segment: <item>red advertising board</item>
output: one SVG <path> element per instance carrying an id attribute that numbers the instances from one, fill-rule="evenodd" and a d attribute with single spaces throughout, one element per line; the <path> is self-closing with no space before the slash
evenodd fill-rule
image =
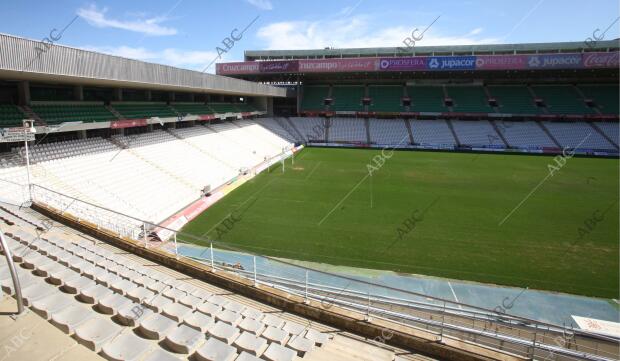
<path id="1" fill-rule="evenodd" d="M 255 74 L 259 73 L 259 62 L 233 62 L 231 63 L 220 63 L 216 64 L 216 73 L 224 75 L 237 74 Z"/>
<path id="2" fill-rule="evenodd" d="M 280 73 L 299 72 L 299 61 L 294 60 L 292 61 L 265 61 L 259 62 L 259 73 Z"/>
<path id="3" fill-rule="evenodd" d="M 374 71 L 377 69 L 379 60 L 378 58 L 345 58 L 343 59 L 324 59 L 302 60 L 299 61 L 299 71 L 303 73 L 318 73 L 341 72 L 360 72 Z"/>
<path id="4" fill-rule="evenodd" d="M 583 66 L 586 68 L 617 68 L 620 63 L 620 52 L 613 52 L 607 53 L 596 52 L 592 53 L 587 53 L 583 54 Z"/>
<path id="5" fill-rule="evenodd" d="M 527 63 L 528 57 L 525 55 L 501 55 L 497 56 L 492 55 L 488 56 L 477 56 L 475 66 L 476 64 L 476 69 L 487 70 L 520 69 L 524 69 L 527 67 Z"/>
<path id="6" fill-rule="evenodd" d="M 110 128 L 115 129 L 128 128 L 142 126 L 146 126 L 147 124 L 147 119 L 126 119 L 124 120 L 112 121 L 110 125 Z"/>

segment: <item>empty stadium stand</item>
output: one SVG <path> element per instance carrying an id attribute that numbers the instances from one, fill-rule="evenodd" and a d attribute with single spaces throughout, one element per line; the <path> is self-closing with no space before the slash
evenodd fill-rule
<path id="1" fill-rule="evenodd" d="M 373 343 L 317 322 L 311 321 L 185 275 L 137 256 L 67 227 L 57 227 L 41 237 L 36 227 L 43 221 L 54 224 L 37 213 L 6 206 L 0 207 L 0 217 L 13 260 L 21 266 L 17 268 L 25 306 L 32 312 L 11 322 L 2 321 L 3 331 L 17 334 L 28 328 L 29 347 L 19 348 L 14 357 L 33 360 L 48 359 L 54 355 L 62 355 L 66 359 L 99 359 L 98 355 L 110 360 L 176 360 L 180 358 L 200 360 L 260 360 L 282 361 L 305 360 L 314 361 L 367 359 L 365 355 L 372 355 L 372 360 L 393 361 L 396 353 L 407 354 L 408 360 L 432 360 L 428 357 L 420 358 L 413 353 L 385 345 L 377 346 Z M 2 295 L 0 306 L 4 310 L 14 306 L 15 290 L 3 256 L 0 262 Z M 44 348 L 33 351 L 32 346 L 49 341 Z"/>
<path id="2" fill-rule="evenodd" d="M 0 104 L 0 126 L 4 127 L 17 126 L 21 126 L 23 120 L 25 116 L 19 107 L 14 105 L 6 104 Z"/>
<path id="3" fill-rule="evenodd" d="M 199 103 L 174 103 L 170 106 L 178 113 L 184 115 L 188 114 L 197 115 L 206 115 L 215 113 L 216 112 L 205 104 Z"/>
<path id="4" fill-rule="evenodd" d="M 594 122 L 593 124 L 601 130 L 615 145 L 617 148 L 620 144 L 620 130 L 619 123 L 615 122 Z"/>
<path id="5" fill-rule="evenodd" d="M 502 147 L 504 146 L 498 134 L 489 122 L 485 120 L 475 121 L 469 121 L 453 120 L 451 122 L 461 145 L 465 145 L 483 147 L 491 145 L 498 145 Z"/>
<path id="6" fill-rule="evenodd" d="M 446 92 L 453 102 L 452 108 L 454 112 L 467 112 L 490 113 L 495 112 L 493 108 L 489 106 L 488 99 L 482 86 L 446 86 Z"/>
<path id="7" fill-rule="evenodd" d="M 549 113 L 556 114 L 591 114 L 595 112 L 594 110 L 586 105 L 583 99 L 577 91 L 574 86 L 568 85 L 541 85 L 531 87 L 535 94 L 542 99 Z"/>
<path id="8" fill-rule="evenodd" d="M 159 223 L 199 198 L 205 185 L 215 189 L 239 174 L 241 169 L 249 169 L 282 152 L 290 143 L 252 121 L 241 121 L 236 124 L 230 123 L 177 129 L 166 131 L 161 130 L 128 136 L 116 136 L 109 139 L 98 138 L 41 144 L 31 147 L 30 152 L 33 165 L 33 182 L 68 195 L 141 219 Z M 25 182 L 24 161 L 16 162 L 18 148 L 6 155 L 0 161 L 0 178 L 16 182 Z M 114 219 L 103 221 L 119 233 L 135 237 L 139 223 L 120 229 Z"/>
<path id="9" fill-rule="evenodd" d="M 306 117 L 296 117 L 292 118 L 289 118 L 292 126 L 296 128 L 302 137 L 302 141 L 325 141 L 328 128 L 326 125 L 326 121 L 324 118 Z"/>
<path id="10" fill-rule="evenodd" d="M 369 97 L 371 98 L 371 103 L 368 108 L 369 111 L 376 112 L 401 112 L 405 110 L 402 104 L 403 92 L 403 87 L 399 85 L 369 85 L 368 88 Z"/>
<path id="11" fill-rule="evenodd" d="M 332 96 L 333 102 L 329 109 L 335 111 L 362 111 L 363 109 L 362 100 L 365 90 L 364 86 L 358 85 L 344 85 L 340 86 L 332 86 Z"/>
<path id="12" fill-rule="evenodd" d="M 364 123 L 364 119 L 352 118 L 333 118 L 330 120 L 329 137 L 328 141 L 335 142 L 366 142 L 366 132 Z"/>
<path id="13" fill-rule="evenodd" d="M 106 108 L 103 103 L 89 102 L 80 103 L 74 102 L 33 102 L 30 107 L 42 120 L 49 124 L 56 124 L 66 122 L 82 121 L 83 122 L 91 122 L 117 120 L 117 117 Z"/>
<path id="14" fill-rule="evenodd" d="M 495 122 L 499 133 L 501 133 L 508 143 L 510 147 L 536 148 L 541 147 L 556 147 L 556 145 L 553 141 L 542 129 L 536 121 L 500 121 L 502 122 Z M 495 144 L 498 144 L 499 140 L 497 138 Z"/>
<path id="15" fill-rule="evenodd" d="M 369 119 L 369 125 L 371 141 L 378 144 L 401 145 L 409 143 L 409 136 L 405 121 L 402 119 Z"/>
<path id="16" fill-rule="evenodd" d="M 317 111 L 325 109 L 324 100 L 328 97 L 329 87 L 327 86 L 320 86 L 308 85 L 303 87 L 303 94 L 301 108 L 302 110 L 311 111 Z"/>
<path id="17" fill-rule="evenodd" d="M 619 88 L 617 85 L 612 85 L 601 84 L 597 85 L 579 85 L 578 88 L 584 95 L 586 99 L 591 99 L 602 114 L 613 114 L 617 115 L 620 110 L 620 106 L 619 97 L 620 99 Z"/>
<path id="18" fill-rule="evenodd" d="M 235 105 L 236 104 L 226 103 L 209 103 L 208 106 L 216 113 L 235 113 L 239 111 Z"/>
<path id="19" fill-rule="evenodd" d="M 411 101 L 410 111 L 417 112 L 447 112 L 450 110 L 444 105 L 445 96 L 442 86 L 408 86 L 407 89 L 408 96 L 410 97 Z"/>
<path id="20" fill-rule="evenodd" d="M 489 85 L 487 88 L 492 98 L 495 98 L 498 104 L 498 109 L 499 113 L 530 114 L 540 114 L 544 112 L 541 108 L 537 106 L 532 95 L 526 86 L 520 85 Z"/>
<path id="21" fill-rule="evenodd" d="M 544 125 L 560 144 L 561 147 L 593 149 L 613 149 L 616 147 L 608 141 L 602 136 L 592 127 L 588 124 L 584 122 L 565 123 L 559 122 L 549 122 Z"/>
<path id="22" fill-rule="evenodd" d="M 112 107 L 122 115 L 125 119 L 140 119 L 154 117 L 175 117 L 179 115 L 174 111 L 165 103 L 155 103 L 143 102 L 139 103 L 127 102 L 122 103 L 112 103 Z"/>
<path id="23" fill-rule="evenodd" d="M 448 125 L 445 120 L 441 120 L 410 120 L 410 126 L 414 141 L 417 144 L 429 144 L 440 146 L 453 146 L 457 143 Z"/>

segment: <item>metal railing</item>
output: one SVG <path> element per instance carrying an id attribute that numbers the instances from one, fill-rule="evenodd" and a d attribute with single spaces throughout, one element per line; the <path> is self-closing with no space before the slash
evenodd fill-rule
<path id="1" fill-rule="evenodd" d="M 0 229 L 0 243 L 4 252 L 6 258 L 9 271 L 11 275 L 12 280 L 18 309 L 17 312 L 18 315 L 23 313 L 24 309 L 24 305 L 22 295 L 21 287 L 19 279 L 15 265 L 12 257 L 12 253 L 10 248 L 5 238 L 4 233 Z"/>

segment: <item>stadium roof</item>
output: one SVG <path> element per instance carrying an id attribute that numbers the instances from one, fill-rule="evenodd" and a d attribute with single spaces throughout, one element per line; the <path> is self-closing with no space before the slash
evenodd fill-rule
<path id="1" fill-rule="evenodd" d="M 128 87 L 159 90 L 194 92 L 207 92 L 217 94 L 257 96 L 286 96 L 286 90 L 268 85 L 164 65 L 151 63 L 85 50 L 23 38 L 0 33 L 0 78 L 11 80 L 26 80 L 42 82 L 76 84 L 117 87 Z"/>
<path id="2" fill-rule="evenodd" d="M 525 54 L 571 52 L 606 51 L 618 50 L 620 43 L 619 39 L 592 42 L 587 44 L 584 38 L 584 41 L 568 42 L 542 43 L 512 44 L 453 45 L 447 46 L 415 46 L 411 48 L 401 47 L 357 48 L 334 48 L 299 50 L 248 50 L 244 52 L 246 61 L 259 60 L 300 59 L 343 58 L 358 57 L 374 57 L 424 55 L 430 56 L 441 55 L 480 55 Z"/>

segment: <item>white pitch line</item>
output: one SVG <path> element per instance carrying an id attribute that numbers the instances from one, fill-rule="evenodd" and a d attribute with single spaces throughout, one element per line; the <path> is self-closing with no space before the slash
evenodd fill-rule
<path id="1" fill-rule="evenodd" d="M 308 180 L 312 175 L 318 168 L 322 161 L 319 161 L 313 169 L 308 175 L 309 176 L 306 176 L 305 180 Z"/>

